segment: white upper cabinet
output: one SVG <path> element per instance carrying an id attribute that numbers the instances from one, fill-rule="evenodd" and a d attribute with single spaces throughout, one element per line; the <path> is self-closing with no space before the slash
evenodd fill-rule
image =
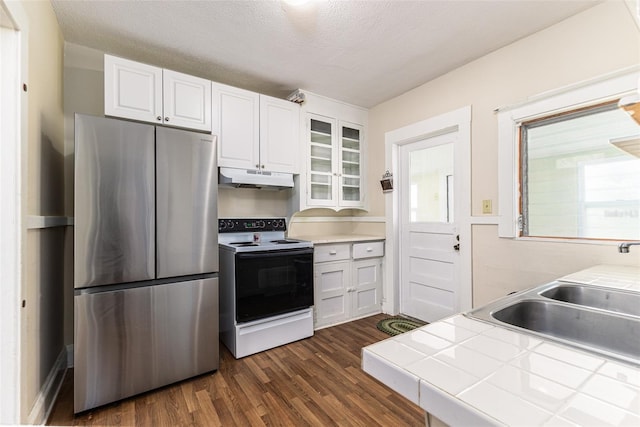
<path id="1" fill-rule="evenodd" d="M 344 208 L 364 208 L 363 163 L 363 126 L 331 118 L 308 113 L 306 126 L 308 130 L 307 135 L 308 146 L 306 203 L 307 207 L 324 207 L 338 210 Z"/>
<path id="2" fill-rule="evenodd" d="M 299 122 L 300 106 L 294 103 L 226 85 L 213 82 L 212 86 L 213 132 L 219 136 L 218 166 L 248 169 L 256 169 L 274 172 L 299 173 Z"/>
<path id="3" fill-rule="evenodd" d="M 232 167 L 246 169 L 258 169 L 260 164 L 259 158 L 260 154 L 259 149 L 259 94 L 246 90 L 212 82 L 212 106 L 213 114 L 212 133 L 218 136 L 218 165 L 222 167 Z"/>
<path id="4" fill-rule="evenodd" d="M 365 171 L 366 135 L 369 110 L 304 91 L 306 100 L 302 107 L 301 116 L 301 139 L 305 142 L 300 152 L 302 169 L 294 194 L 291 200 L 290 211 L 294 212 L 315 208 L 328 208 L 338 211 L 344 209 L 358 209 L 367 210 Z"/>
<path id="5" fill-rule="evenodd" d="M 266 170 L 299 174 L 299 148 L 300 144 L 299 133 L 299 121 L 300 109 L 299 105 L 292 102 L 260 94 L 260 166 Z"/>
<path id="6" fill-rule="evenodd" d="M 202 130 L 211 131 L 212 127 L 211 102 L 211 82 L 208 80 L 168 70 L 163 70 L 163 86 L 164 124 L 169 125 Z"/>
<path id="7" fill-rule="evenodd" d="M 105 87 L 105 115 L 198 130 L 211 131 L 211 82 L 208 80 L 108 55 L 104 56 Z"/>
<path id="8" fill-rule="evenodd" d="M 143 121 L 162 123 L 163 116 L 162 101 L 162 70 L 163 69 L 108 55 L 104 55 L 104 64 L 105 106 L 105 115 L 120 117 Z"/>

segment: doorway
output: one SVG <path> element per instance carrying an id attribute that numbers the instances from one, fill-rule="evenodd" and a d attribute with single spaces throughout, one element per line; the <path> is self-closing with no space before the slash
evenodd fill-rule
<path id="1" fill-rule="evenodd" d="M 386 138 L 388 158 L 396 176 L 397 186 L 391 201 L 392 208 L 387 220 L 388 236 L 393 236 L 393 255 L 389 260 L 395 292 L 387 293 L 395 297 L 393 311 L 429 322 L 433 322 L 456 313 L 470 309 L 472 300 L 471 281 L 470 176 L 470 128 L 471 108 L 467 107 L 462 109 L 413 124 L 387 133 Z"/>
<path id="2" fill-rule="evenodd" d="M 18 27 L 15 13 L 20 7 L 13 2 L 11 9 L 3 0 L 0 4 L 0 61 L 2 65 L 0 72 L 0 123 L 0 139 L 3 143 L 3 152 L 0 158 L 0 179 L 3 184 L 0 188 L 0 199 L 5 204 L 0 213 L 0 251 L 3 255 L 0 259 L 0 269 L 3 279 L 0 283 L 0 311 L 1 315 L 0 326 L 0 359 L 2 363 L 0 367 L 0 395 L 4 396 L 0 401 L 0 424 L 20 424 L 20 321 L 22 232 L 21 219 L 21 160 L 22 148 L 21 139 L 23 135 L 21 117 L 25 110 L 21 97 L 20 84 L 24 70 L 25 57 L 22 52 L 23 34 Z"/>

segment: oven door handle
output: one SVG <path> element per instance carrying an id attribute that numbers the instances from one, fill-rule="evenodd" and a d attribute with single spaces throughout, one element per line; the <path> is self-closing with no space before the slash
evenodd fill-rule
<path id="1" fill-rule="evenodd" d="M 239 259 L 254 259 L 259 258 L 263 259 L 268 258 L 286 256 L 293 256 L 313 254 L 313 248 L 304 248 L 300 249 L 294 249 L 276 250 L 266 251 L 244 252 L 236 253 L 236 257 Z"/>

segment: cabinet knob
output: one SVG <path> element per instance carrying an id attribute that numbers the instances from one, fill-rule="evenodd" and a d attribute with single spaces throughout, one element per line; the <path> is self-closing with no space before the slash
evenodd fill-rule
<path id="1" fill-rule="evenodd" d="M 260 166 L 262 167 L 260 168 L 264 169 L 265 168 L 264 164 Z"/>
<path id="2" fill-rule="evenodd" d="M 337 251 L 335 250 L 331 250 L 329 253 L 329 255 L 336 255 L 337 253 Z"/>
<path id="3" fill-rule="evenodd" d="M 366 250 L 366 252 L 371 252 L 374 250 L 370 247 L 367 247 Z"/>
<path id="4" fill-rule="evenodd" d="M 162 121 L 162 117 L 161 116 L 157 116 L 157 120 L 160 121 Z"/>
<path id="5" fill-rule="evenodd" d="M 259 166 L 261 165 L 257 164 L 254 166 L 258 169 L 261 167 Z"/>
<path id="6" fill-rule="evenodd" d="M 164 121 L 165 120 L 167 122 L 169 122 L 169 117 L 165 117 Z"/>

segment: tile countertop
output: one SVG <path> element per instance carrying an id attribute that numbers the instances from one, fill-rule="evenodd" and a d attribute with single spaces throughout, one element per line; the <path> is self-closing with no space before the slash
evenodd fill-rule
<path id="1" fill-rule="evenodd" d="M 336 235 L 314 236 L 306 236 L 302 235 L 290 236 L 289 237 L 298 239 L 311 241 L 315 244 L 322 244 L 339 243 L 352 242 L 377 241 L 384 241 L 386 237 L 382 236 L 365 235 L 351 234 L 346 234 L 344 235 Z"/>
<path id="2" fill-rule="evenodd" d="M 447 424 L 454 426 L 516 425 L 539 426 L 640 426 L 640 367 L 613 360 L 547 340 L 468 318 L 459 314 L 363 348 L 362 369 Z M 558 280 L 611 286 L 640 292 L 640 267 L 598 266 L 563 277 Z"/>

